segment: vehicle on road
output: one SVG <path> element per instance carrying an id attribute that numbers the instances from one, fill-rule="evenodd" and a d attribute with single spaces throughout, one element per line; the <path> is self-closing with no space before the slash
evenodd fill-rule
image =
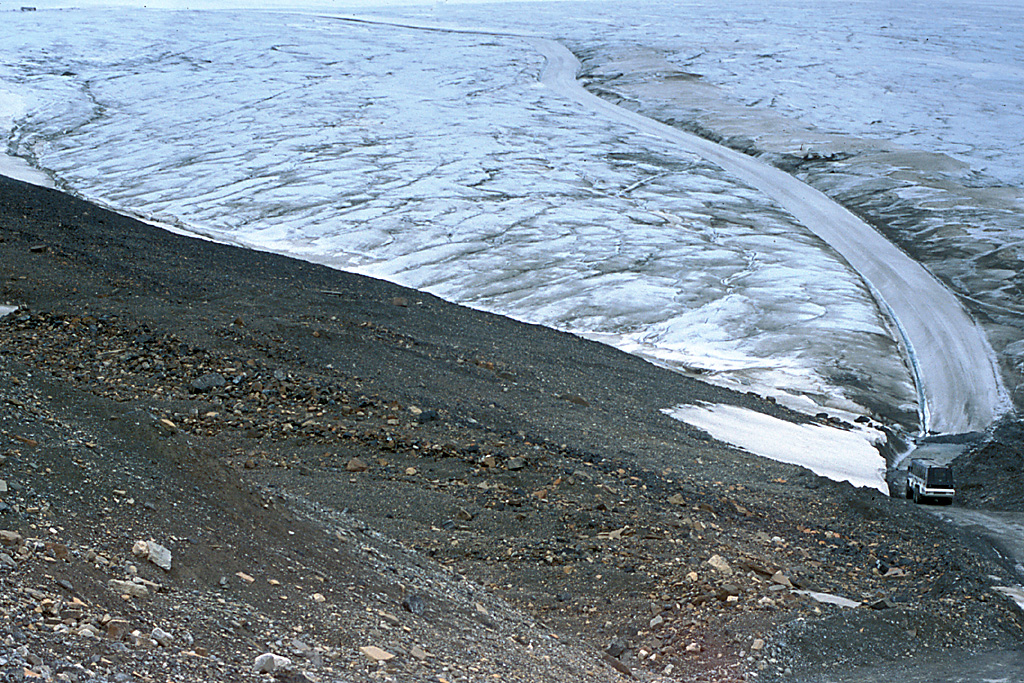
<path id="1" fill-rule="evenodd" d="M 955 487 L 952 468 L 947 465 L 941 465 L 931 460 L 925 459 L 912 459 L 908 471 L 906 487 L 906 498 L 911 499 L 916 503 L 922 503 L 930 500 L 940 504 L 952 504 L 955 494 Z"/>

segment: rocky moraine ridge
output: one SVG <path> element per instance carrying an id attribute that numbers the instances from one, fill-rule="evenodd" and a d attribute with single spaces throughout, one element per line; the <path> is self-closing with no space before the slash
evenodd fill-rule
<path id="1" fill-rule="evenodd" d="M 0 178 L 0 302 L 18 308 L 0 321 L 0 680 L 121 681 L 358 681 L 804 680 L 878 663 L 957 659 L 962 653 L 1021 646 L 1021 611 L 995 587 L 1014 581 L 1012 565 L 908 503 L 734 450 L 660 413 L 665 406 L 696 401 L 732 403 L 793 420 L 808 420 L 771 403 L 681 377 L 599 344 L 441 302 L 419 292 L 293 260 L 175 236 L 51 191 Z"/>

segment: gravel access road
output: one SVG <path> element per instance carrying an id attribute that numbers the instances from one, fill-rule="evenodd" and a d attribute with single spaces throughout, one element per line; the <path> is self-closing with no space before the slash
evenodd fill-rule
<path id="1" fill-rule="evenodd" d="M 872 227 L 821 192 L 785 172 L 749 156 L 617 106 L 585 90 L 575 77 L 581 64 L 569 50 L 553 40 L 531 39 L 531 44 L 549 60 L 541 81 L 555 92 L 638 131 L 667 140 L 714 163 L 775 200 L 806 227 L 836 250 L 870 286 L 879 304 L 897 326 L 913 368 L 920 398 L 922 431 L 930 433 L 964 433 L 985 430 L 1009 405 L 994 356 L 984 333 L 952 293 L 919 263 L 911 259 Z"/>

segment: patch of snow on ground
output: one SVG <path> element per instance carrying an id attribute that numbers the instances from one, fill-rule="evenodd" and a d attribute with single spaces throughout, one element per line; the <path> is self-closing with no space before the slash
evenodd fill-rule
<path id="1" fill-rule="evenodd" d="M 816 601 L 821 603 L 834 605 L 842 607 L 853 608 L 859 607 L 862 603 L 840 596 L 832 594 L 806 590 L 800 590 L 793 593 L 810 597 Z"/>
<path id="2" fill-rule="evenodd" d="M 1024 587 L 1018 586 L 1009 587 L 1003 586 L 993 586 L 994 590 L 1002 593 L 1013 599 L 1016 604 L 1024 611 Z"/>
<path id="3" fill-rule="evenodd" d="M 836 481 L 846 481 L 856 486 L 876 489 L 888 495 L 888 489 L 885 479 L 886 462 L 874 445 L 883 440 L 883 435 L 876 430 L 861 428 L 852 431 L 818 424 L 796 424 L 738 406 L 717 404 L 713 405 L 681 405 L 662 411 L 667 415 L 708 432 L 714 438 L 763 457 L 804 467 L 820 475 Z"/>

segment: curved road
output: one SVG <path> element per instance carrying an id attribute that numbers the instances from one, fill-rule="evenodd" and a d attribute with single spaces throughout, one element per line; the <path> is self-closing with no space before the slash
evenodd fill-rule
<path id="1" fill-rule="evenodd" d="M 424 30 L 514 37 L 526 40 L 546 58 L 547 64 L 540 81 L 554 92 L 608 118 L 640 132 L 666 140 L 721 167 L 741 181 L 767 195 L 838 252 L 870 287 L 880 307 L 895 323 L 913 370 L 919 398 L 922 432 L 944 434 L 982 431 L 1010 406 L 993 351 L 982 330 L 967 313 L 953 294 L 926 270 L 858 217 L 819 191 L 776 168 L 754 158 L 622 108 L 587 92 L 575 78 L 581 64 L 567 48 L 553 40 L 481 29 L 392 22 L 353 17 L 335 17 L 343 20 Z"/>
<path id="2" fill-rule="evenodd" d="M 544 39 L 528 39 L 549 60 L 541 80 L 553 90 L 605 116 L 647 134 L 655 135 L 710 161 L 771 198 L 832 247 L 867 282 L 883 311 L 895 322 L 912 365 L 919 396 L 922 431 L 933 433 L 961 433 L 984 430 L 1009 405 L 994 353 L 983 332 L 949 290 L 920 265 L 859 218 L 827 196 L 777 168 L 746 155 L 624 109 L 587 92 L 575 78 L 580 65 L 574 55 L 559 43 Z"/>

